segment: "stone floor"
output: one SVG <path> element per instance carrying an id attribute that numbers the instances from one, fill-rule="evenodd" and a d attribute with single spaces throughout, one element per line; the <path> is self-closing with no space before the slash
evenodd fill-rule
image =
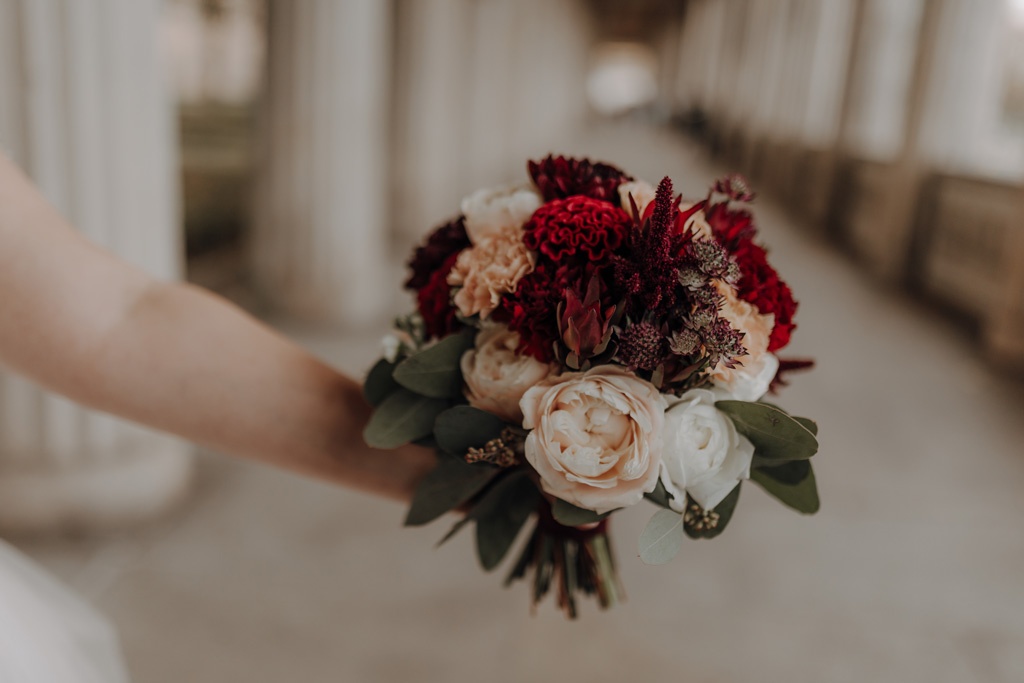
<path id="1" fill-rule="evenodd" d="M 445 527 L 403 530 L 401 506 L 250 464 L 203 453 L 192 500 L 157 525 L 102 538 L 25 543 L 22 547 L 99 605 L 118 625 L 131 669 L 138 683 L 326 681 L 638 681 L 837 683 L 855 682 L 1008 683 L 1024 680 L 1024 466 L 1024 388 L 984 364 L 970 335 L 916 303 L 869 283 L 849 260 L 792 225 L 781 208 L 765 198 L 756 209 L 776 261 L 803 303 L 791 354 L 817 356 L 818 370 L 797 379 L 779 402 L 820 422 L 822 449 L 815 462 L 824 507 L 816 517 L 801 517 L 748 486 L 729 530 L 715 542 L 689 542 L 672 565 L 647 568 L 635 556 L 636 537 L 652 510 L 642 506 L 615 517 L 618 550 L 630 601 L 610 614 L 591 609 L 576 623 L 566 623 L 549 604 L 531 617 L 524 588 L 502 589 L 500 576 L 483 574 L 474 562 L 469 533 L 439 551 L 432 548 Z M 715 172 L 686 144 L 662 133 L 590 136 L 575 149 L 616 161 L 651 180 L 668 171 L 682 188 L 698 193 Z M 368 367 L 379 335 L 326 335 L 292 331 L 313 349 L 352 373 Z"/>

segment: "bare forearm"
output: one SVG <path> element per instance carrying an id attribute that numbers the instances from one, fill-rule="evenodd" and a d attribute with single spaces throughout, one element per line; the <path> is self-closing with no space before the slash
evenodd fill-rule
<path id="1" fill-rule="evenodd" d="M 431 460 L 424 450 L 413 448 L 387 453 L 369 450 L 360 437 L 369 413 L 358 384 L 334 371 L 226 302 L 200 289 L 182 285 L 158 285 L 147 291 L 97 354 L 94 376 L 83 387 L 67 387 L 68 394 L 77 394 L 101 408 L 226 451 L 398 497 L 406 497 Z M 138 377 L 149 378 L 142 388 L 135 387 Z"/>
<path id="2" fill-rule="evenodd" d="M 6 304 L 0 318 L 0 361 L 73 400 L 182 436 L 215 449 L 403 499 L 434 460 L 428 451 L 414 447 L 388 452 L 372 451 L 360 437 L 369 412 L 357 383 L 339 374 L 221 298 L 189 285 L 160 283 L 80 238 L 15 169 L 0 157 L 0 292 Z"/>

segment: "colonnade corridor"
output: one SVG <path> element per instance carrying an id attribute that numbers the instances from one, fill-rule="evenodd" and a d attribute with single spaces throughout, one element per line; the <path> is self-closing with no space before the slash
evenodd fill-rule
<path id="1" fill-rule="evenodd" d="M 191 501 L 152 526 L 75 541 L 28 541 L 24 548 L 97 603 L 116 623 L 135 679 L 144 683 L 401 680 L 422 682 L 668 680 L 689 683 L 776 681 L 795 683 L 852 682 L 1011 683 L 1024 668 L 1024 538 L 1019 527 L 1024 515 L 1024 385 L 987 365 L 971 334 L 919 302 L 869 280 L 862 270 L 764 194 L 754 204 L 764 240 L 800 303 L 791 356 L 816 358 L 816 370 L 795 376 L 778 401 L 794 412 L 819 420 L 821 450 L 814 460 L 823 508 L 812 518 L 793 513 L 750 484 L 742 490 L 741 512 L 715 542 L 690 541 L 669 565 L 648 568 L 637 559 L 635 540 L 653 509 L 642 505 L 616 516 L 614 530 L 628 601 L 607 615 L 587 604 L 578 623 L 567 623 L 549 602 L 531 617 L 525 585 L 502 589 L 503 571 L 484 575 L 474 559 L 470 532 L 435 550 L 447 525 L 402 529 L 403 506 L 216 455 L 202 456 Z M 722 171 L 679 135 L 648 128 L 608 127 L 584 133 L 564 151 L 611 160 L 652 182 L 665 172 L 692 195 Z M 376 356 L 382 329 L 358 335 L 312 333 L 292 327 L 288 332 L 351 373 L 362 373 Z"/>

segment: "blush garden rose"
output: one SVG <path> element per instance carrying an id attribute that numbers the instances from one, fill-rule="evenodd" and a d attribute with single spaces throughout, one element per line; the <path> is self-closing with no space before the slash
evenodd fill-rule
<path id="1" fill-rule="evenodd" d="M 656 487 L 661 459 L 664 400 L 654 386 L 621 368 L 601 366 L 584 373 L 573 373 L 550 379 L 526 392 L 521 402 L 524 429 L 531 430 L 525 442 L 526 459 L 540 475 L 542 486 L 547 493 L 577 506 L 600 513 L 635 504 Z"/>
<path id="2" fill-rule="evenodd" d="M 462 205 L 466 231 L 473 244 L 478 244 L 509 228 L 520 229 L 523 225 L 543 203 L 539 194 L 531 188 L 522 186 L 514 186 L 502 188 L 479 190 L 463 200 Z"/>
<path id="3" fill-rule="evenodd" d="M 463 354 L 460 365 L 466 386 L 465 396 L 470 405 L 498 416 L 513 424 L 522 424 L 520 401 L 527 390 L 545 380 L 552 372 L 554 368 L 529 356 L 515 353 L 521 341 L 519 335 L 500 324 L 491 324 L 484 327 L 476 337 L 475 346 Z"/>

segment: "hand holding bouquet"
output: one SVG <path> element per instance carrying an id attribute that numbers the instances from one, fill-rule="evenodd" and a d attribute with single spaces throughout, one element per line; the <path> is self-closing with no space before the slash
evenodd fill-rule
<path id="1" fill-rule="evenodd" d="M 780 362 L 776 353 L 789 342 L 797 303 L 757 242 L 752 215 L 742 206 L 753 198 L 742 178 L 733 175 L 717 182 L 704 200 L 684 203 L 667 177 L 655 188 L 610 165 L 550 156 L 528 165 L 532 184 L 478 191 L 463 201 L 461 216 L 435 231 L 413 256 L 407 287 L 416 293 L 417 312 L 399 320 L 385 356 L 366 379 L 366 396 L 376 409 L 364 436 L 370 445 L 389 449 L 412 441 L 438 448 L 440 464 L 420 485 L 405 523 L 421 526 L 458 507 L 467 512 L 443 540 L 474 522 L 479 560 L 487 571 L 499 565 L 530 518 L 537 521 L 507 581 L 530 577 L 534 604 L 554 587 L 560 607 L 575 617 L 577 594 L 595 595 L 605 608 L 622 595 L 608 536 L 608 515 L 646 499 L 659 508 L 640 537 L 639 554 L 646 563 L 664 563 L 676 555 L 684 537 L 711 538 L 721 533 L 734 513 L 742 482 L 750 478 L 787 505 L 807 514 L 818 510 L 817 490 L 809 459 L 817 450 L 816 425 L 762 400 L 785 370 L 807 366 L 803 361 Z"/>

